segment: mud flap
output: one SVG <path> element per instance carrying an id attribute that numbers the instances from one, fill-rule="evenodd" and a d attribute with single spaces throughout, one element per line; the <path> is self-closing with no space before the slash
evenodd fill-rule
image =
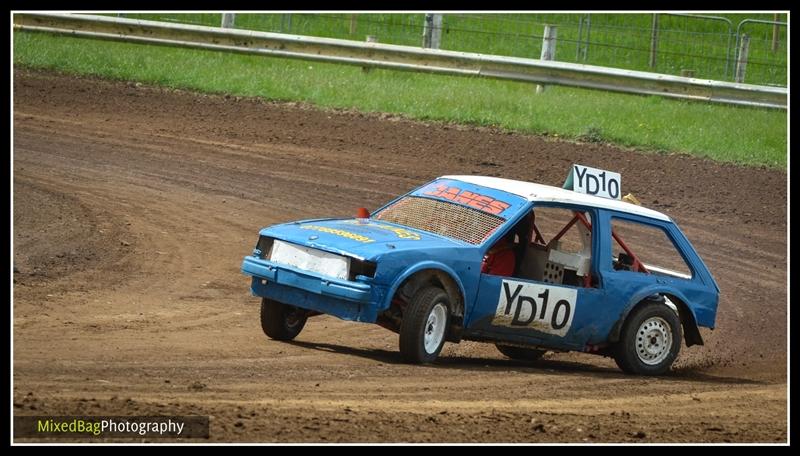
<path id="1" fill-rule="evenodd" d="M 690 347 L 694 345 L 705 345 L 698 327 L 691 313 L 683 303 L 679 303 L 679 315 L 683 330 L 685 342 L 687 347 Z"/>

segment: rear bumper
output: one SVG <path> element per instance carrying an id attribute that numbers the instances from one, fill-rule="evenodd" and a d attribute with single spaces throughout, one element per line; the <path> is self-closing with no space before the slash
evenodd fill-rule
<path id="1" fill-rule="evenodd" d="M 275 263 L 252 256 L 246 256 L 242 264 L 242 272 L 253 277 L 251 289 L 254 295 L 268 298 L 288 304 L 333 315 L 348 320 L 375 322 L 377 309 L 369 303 L 382 301 L 373 299 L 374 293 L 373 284 L 325 277 L 289 266 Z"/>

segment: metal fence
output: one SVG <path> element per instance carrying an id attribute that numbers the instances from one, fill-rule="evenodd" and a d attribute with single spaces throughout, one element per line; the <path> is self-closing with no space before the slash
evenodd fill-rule
<path id="1" fill-rule="evenodd" d="M 544 25 L 556 25 L 558 31 L 555 60 L 716 80 L 736 81 L 741 35 L 748 35 L 750 47 L 743 82 L 754 84 L 786 86 L 788 63 L 786 14 L 733 14 L 716 16 L 710 15 L 664 13 L 652 14 L 441 14 L 441 37 L 436 47 L 440 49 L 529 58 L 540 58 Z M 367 36 L 381 43 L 415 46 L 422 46 L 426 27 L 426 14 L 358 14 L 302 13 L 267 14 L 237 13 L 233 27 L 243 29 L 365 41 Z M 124 14 L 125 17 L 215 26 L 221 25 L 221 14 Z"/>
<path id="2" fill-rule="evenodd" d="M 225 13 L 221 19 L 221 25 L 209 26 L 186 24 L 172 24 L 168 22 L 81 14 L 45 13 L 20 13 L 13 16 L 14 30 L 67 35 L 77 37 L 155 45 L 183 47 L 357 65 L 365 69 L 376 68 L 455 75 L 472 76 L 537 83 L 537 93 L 544 89 L 544 84 L 551 84 L 666 97 L 782 109 L 787 109 L 787 88 L 691 78 L 591 65 L 552 61 L 557 31 L 555 26 L 544 27 L 548 38 L 539 59 L 505 56 L 378 43 L 374 36 L 367 36 L 367 42 L 352 40 L 237 29 L 233 27 L 235 16 Z M 440 30 L 434 31 L 441 18 L 426 17 L 424 45 L 435 48 L 441 44 Z M 748 39 L 743 35 L 743 50 Z"/>
<path id="3" fill-rule="evenodd" d="M 748 57 L 745 62 L 747 66 L 744 79 L 739 82 L 748 82 L 752 80 L 763 80 L 767 84 L 786 85 L 786 55 L 788 49 L 786 39 L 788 25 L 784 22 L 763 20 L 747 19 L 739 23 L 736 30 L 735 57 L 736 61 L 742 61 L 741 55 L 743 39 L 749 40 L 749 44 L 747 47 Z"/>

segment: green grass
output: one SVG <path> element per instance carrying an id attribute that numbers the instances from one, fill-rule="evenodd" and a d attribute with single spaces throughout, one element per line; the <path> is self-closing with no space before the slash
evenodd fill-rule
<path id="1" fill-rule="evenodd" d="M 531 58 L 540 58 L 544 24 L 558 25 L 555 60 L 680 75 L 682 69 L 693 70 L 695 77 L 720 80 L 733 80 L 736 26 L 744 19 L 774 20 L 773 14 L 715 14 L 729 20 L 732 26 L 723 21 L 664 14 L 659 15 L 659 29 L 655 69 L 650 67 L 650 45 L 653 14 L 444 14 L 441 49 Z M 235 27 L 245 29 L 347 39 L 364 40 L 366 35 L 374 35 L 382 43 L 421 46 L 424 14 L 252 14 L 242 13 L 236 15 Z M 787 41 L 787 27 L 778 27 L 778 49 L 772 50 L 772 24 L 749 23 L 741 29 L 750 36 L 749 62 L 745 79 L 746 83 L 786 85 L 788 64 Z M 130 18 L 178 22 L 219 27 L 222 14 L 152 14 L 125 14 Z M 779 14 L 779 20 L 786 21 L 786 14 Z"/>
<path id="2" fill-rule="evenodd" d="M 26 67 L 54 69 L 70 73 L 141 82 L 208 92 L 260 97 L 272 100 L 300 100 L 323 107 L 352 108 L 362 111 L 398 113 L 412 118 L 499 127 L 522 132 L 588 140 L 605 141 L 652 151 L 682 152 L 722 161 L 785 168 L 787 160 L 787 113 L 783 111 L 728 106 L 551 86 L 545 93 L 537 95 L 533 85 L 506 81 L 379 70 L 363 72 L 359 67 L 186 49 L 99 41 L 38 33 L 14 32 L 14 65 Z"/>

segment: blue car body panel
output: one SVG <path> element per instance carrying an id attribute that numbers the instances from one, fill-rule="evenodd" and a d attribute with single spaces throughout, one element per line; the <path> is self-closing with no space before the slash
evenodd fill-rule
<path id="1" fill-rule="evenodd" d="M 499 325 L 495 318 L 504 297 L 514 296 L 515 288 L 527 286 L 531 288 L 537 288 L 543 285 L 535 281 L 482 274 L 479 294 L 475 307 L 466 325 L 468 334 L 477 338 L 502 340 L 533 345 L 550 345 L 556 348 L 581 350 L 585 345 L 589 335 L 600 333 L 606 325 L 609 329 L 615 321 L 603 313 L 586 311 L 603 305 L 605 293 L 601 289 L 546 285 L 550 289 L 562 289 L 575 292 L 577 297 L 569 310 L 573 316 L 567 332 L 562 336 L 547 332 L 552 326 L 552 313 L 540 313 L 548 304 L 551 309 L 554 303 L 546 303 L 541 297 L 541 293 L 531 293 L 521 290 L 516 297 L 517 308 L 513 306 L 512 310 L 518 309 L 521 301 L 527 302 L 528 310 L 533 313 L 534 320 L 542 323 L 544 327 L 540 329 L 539 325 Z M 546 318 L 535 318 L 541 316 Z"/>
<path id="2" fill-rule="evenodd" d="M 354 321 L 375 322 L 380 314 L 389 308 L 400 285 L 413 275 L 424 270 L 438 270 L 450 277 L 457 286 L 463 301 L 463 337 L 472 339 L 510 342 L 568 350 L 581 350 L 607 341 L 614 328 L 638 302 L 656 294 L 666 295 L 685 304 L 698 326 L 714 328 L 719 292 L 718 286 L 695 250 L 674 222 L 601 208 L 533 201 L 505 191 L 441 177 L 404 195 L 453 202 L 501 217 L 506 221 L 476 244 L 381 220 L 374 216 L 368 219 L 316 219 L 281 224 L 262 229 L 259 235 L 376 264 L 374 277 L 357 276 L 354 280 L 338 279 L 260 258 L 257 252 L 245 257 L 241 270 L 252 277 L 251 290 L 255 295 Z M 537 205 L 585 211 L 591 215 L 592 227 L 591 273 L 597 282 L 592 288 L 558 285 L 518 278 L 494 276 L 481 273 L 481 262 L 489 248 Z M 657 227 L 667 234 L 691 270 L 691 279 L 613 270 L 610 221 L 612 216 Z M 375 213 L 391 206 L 398 198 Z"/>
<path id="3" fill-rule="evenodd" d="M 369 219 L 362 221 L 358 219 L 327 219 L 308 222 L 298 222 L 276 225 L 261 230 L 260 234 L 284 240 L 292 243 L 352 257 L 363 260 L 377 260 L 387 253 L 395 253 L 409 250 L 420 252 L 438 248 L 456 248 L 470 245 L 460 241 L 389 223 Z"/>

